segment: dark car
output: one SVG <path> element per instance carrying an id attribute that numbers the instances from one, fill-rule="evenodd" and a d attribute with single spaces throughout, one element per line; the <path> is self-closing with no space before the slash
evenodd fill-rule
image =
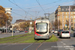
<path id="1" fill-rule="evenodd" d="M 12 33 L 12 29 L 11 31 L 10 29 L 9 33 Z M 14 34 L 16 32 L 14 31 L 13 31 Z"/>
<path id="2" fill-rule="evenodd" d="M 2 32 L 3 31 L 0 31 L 0 35 Z"/>
<path id="3" fill-rule="evenodd" d="M 21 31 L 19 32 L 23 32 L 25 31 Z"/>
<path id="4" fill-rule="evenodd" d="M 75 37 L 75 33 L 73 33 L 74 38 Z"/>
<path id="5" fill-rule="evenodd" d="M 64 30 L 58 30 L 57 36 L 59 36 L 61 32 L 62 31 Z"/>
<path id="6" fill-rule="evenodd" d="M 72 31 L 74 31 L 73 35 L 75 38 L 75 30 Z"/>
<path id="7" fill-rule="evenodd" d="M 28 30 L 25 30 L 25 33 L 28 33 Z"/>
<path id="8" fill-rule="evenodd" d="M 25 31 L 26 34 L 28 31 Z"/>

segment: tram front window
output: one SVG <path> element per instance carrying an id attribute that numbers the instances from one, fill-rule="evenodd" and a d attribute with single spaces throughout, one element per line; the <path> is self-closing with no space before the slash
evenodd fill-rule
<path id="1" fill-rule="evenodd" d="M 47 32 L 47 23 L 37 23 L 36 26 L 36 32 Z"/>

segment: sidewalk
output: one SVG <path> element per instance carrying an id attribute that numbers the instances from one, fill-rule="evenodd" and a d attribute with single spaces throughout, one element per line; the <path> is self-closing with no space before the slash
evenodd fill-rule
<path id="1" fill-rule="evenodd" d="M 0 33 L 0 38 L 8 37 L 12 36 L 12 33 L 2 33 L 1 35 Z M 18 33 L 13 33 L 13 35 L 18 35 L 25 34 L 25 32 L 22 32 Z"/>

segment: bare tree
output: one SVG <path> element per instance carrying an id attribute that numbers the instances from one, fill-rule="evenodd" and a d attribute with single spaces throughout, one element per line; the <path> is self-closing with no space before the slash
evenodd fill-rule
<path id="1" fill-rule="evenodd" d="M 59 20 L 54 20 L 56 21 L 54 22 L 55 28 L 58 28 L 58 21 L 59 21 L 59 26 L 62 25 L 61 21 Z"/>
<path id="2" fill-rule="evenodd" d="M 69 25 L 69 20 L 66 20 L 67 30 Z"/>

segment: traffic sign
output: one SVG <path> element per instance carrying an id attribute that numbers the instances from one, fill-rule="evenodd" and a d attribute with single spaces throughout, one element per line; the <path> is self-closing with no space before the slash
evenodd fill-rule
<path id="1" fill-rule="evenodd" d="M 64 25 L 67 26 L 67 24 Z"/>

